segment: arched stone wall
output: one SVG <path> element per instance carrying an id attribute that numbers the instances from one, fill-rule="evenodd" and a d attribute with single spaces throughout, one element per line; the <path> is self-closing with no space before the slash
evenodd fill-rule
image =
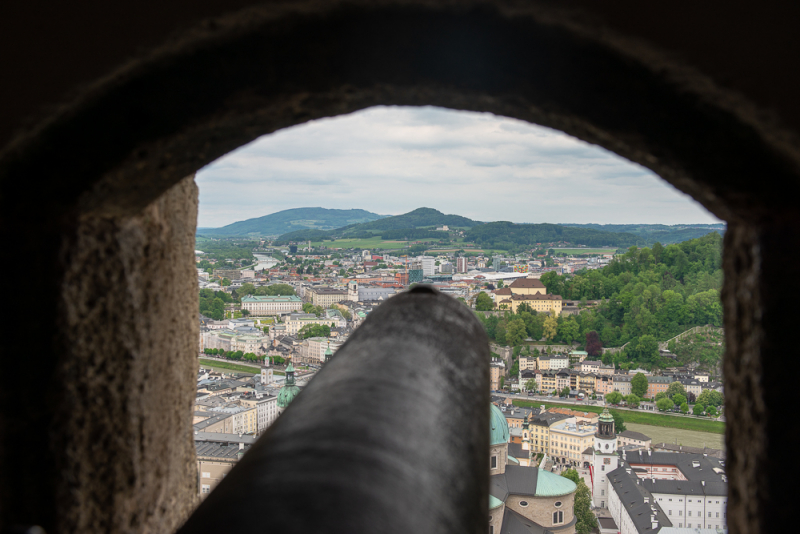
<path id="1" fill-rule="evenodd" d="M 180 33 L 83 90 L 75 100 L 17 137 L 0 154 L 3 242 L 29 265 L 28 274 L 38 285 L 10 289 L 21 314 L 37 314 L 39 324 L 23 326 L 4 348 L 10 355 L 27 353 L 30 339 L 46 331 L 38 357 L 12 360 L 6 372 L 19 376 L 35 374 L 46 392 L 20 407 L 9 404 L 22 390 L 13 387 L 2 390 L 0 470 L 0 524 L 38 522 L 56 530 L 154 530 L 178 523 L 186 511 L 169 500 L 192 483 L 180 451 L 152 458 L 142 450 L 185 451 L 186 429 L 180 424 L 156 430 L 143 389 L 121 388 L 108 402 L 109 416 L 89 422 L 82 418 L 107 383 L 79 380 L 99 369 L 121 384 L 135 384 L 159 356 L 152 343 L 169 333 L 179 370 L 192 370 L 195 327 L 169 317 L 197 300 L 188 286 L 166 293 L 158 276 L 182 277 L 192 266 L 189 248 L 195 222 L 196 194 L 184 179 L 206 163 L 263 134 L 315 118 L 350 112 L 376 104 L 431 105 L 501 114 L 557 128 L 643 164 L 729 222 L 725 258 L 726 363 L 730 486 L 730 525 L 732 532 L 770 530 L 788 520 L 787 496 L 778 491 L 781 410 L 792 397 L 776 378 L 790 349 L 783 337 L 794 317 L 777 306 L 800 292 L 793 269 L 797 239 L 798 144 L 794 133 L 761 114 L 758 106 L 632 35 L 600 25 L 580 1 L 569 4 L 578 11 L 558 11 L 540 2 L 350 2 L 270 3 L 227 13 Z M 182 383 L 174 399 L 185 402 L 190 379 L 161 375 L 152 383 L 156 388 Z M 129 328 L 117 310 L 133 315 L 152 313 L 161 321 Z M 132 454 L 144 462 L 134 469 L 102 467 L 111 458 L 128 459 Z M 94 437 L 106 444 L 105 455 L 78 455 Z M 103 473 L 80 492 L 73 491 L 75 480 L 89 472 Z M 120 432 L 140 441 L 137 451 L 109 435 Z M 4 444 L 29 442 L 23 453 Z M 125 272 L 120 277 L 108 269 L 116 263 Z M 81 330 L 91 317 L 97 327 Z"/>

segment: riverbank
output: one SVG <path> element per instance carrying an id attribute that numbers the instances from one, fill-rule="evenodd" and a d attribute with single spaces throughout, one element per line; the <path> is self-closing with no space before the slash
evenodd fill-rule
<path id="1" fill-rule="evenodd" d="M 200 365 L 205 368 L 210 368 L 219 372 L 232 371 L 253 374 L 253 375 L 260 374 L 260 367 L 246 365 L 226 362 L 215 360 L 200 358 Z M 281 371 L 272 371 L 276 375 L 284 375 L 285 373 Z"/>

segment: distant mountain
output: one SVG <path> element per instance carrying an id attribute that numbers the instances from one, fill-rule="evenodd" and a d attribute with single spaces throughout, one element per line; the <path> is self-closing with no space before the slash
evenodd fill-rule
<path id="1" fill-rule="evenodd" d="M 375 236 L 384 236 L 384 239 L 397 239 L 412 238 L 417 239 L 432 237 L 436 234 L 433 228 L 444 225 L 454 228 L 459 227 L 470 228 L 484 223 L 456 215 L 448 215 L 431 208 L 419 208 L 406 214 L 382 218 L 374 221 L 348 225 L 332 230 L 321 232 L 316 229 L 304 229 L 288 232 L 278 237 L 276 244 L 292 241 L 298 241 L 340 238 L 367 238 Z M 418 230 L 423 228 L 430 228 L 433 230 Z"/>
<path id="2" fill-rule="evenodd" d="M 408 213 L 396 216 L 387 217 L 382 219 L 341 228 L 334 233 L 340 232 L 343 236 L 367 231 L 378 234 L 386 230 L 413 229 L 446 225 L 453 227 L 465 227 L 470 228 L 483 223 L 456 215 L 447 215 L 437 210 L 429 208 L 418 208 Z"/>
<path id="3" fill-rule="evenodd" d="M 714 224 L 684 224 L 672 225 L 650 224 L 628 224 L 624 225 L 604 224 L 565 224 L 561 226 L 598 230 L 608 232 L 621 232 L 635 235 L 641 238 L 649 245 L 658 242 L 665 244 L 672 244 L 695 239 L 714 232 L 724 235 L 726 228 L 726 223 L 716 223 Z"/>
<path id="4" fill-rule="evenodd" d="M 329 230 L 361 223 L 366 223 L 384 218 L 385 216 L 359 209 L 344 210 L 319 208 L 296 208 L 282 211 L 261 217 L 241 221 L 219 228 L 198 228 L 197 235 L 220 236 L 275 236 L 299 230 L 311 229 L 316 230 Z"/>

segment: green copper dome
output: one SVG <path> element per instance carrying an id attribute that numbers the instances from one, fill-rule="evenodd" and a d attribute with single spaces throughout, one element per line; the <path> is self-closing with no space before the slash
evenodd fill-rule
<path id="1" fill-rule="evenodd" d="M 535 497 L 552 497 L 565 496 L 575 492 L 577 488 L 576 484 L 569 479 L 543 469 L 539 469 L 537 479 L 536 492 Z"/>
<path id="2" fill-rule="evenodd" d="M 501 410 L 493 404 L 490 404 L 491 410 L 490 422 L 491 426 L 490 439 L 490 444 L 493 445 L 507 443 L 509 439 L 509 429 L 507 421 Z"/>
<path id="3" fill-rule="evenodd" d="M 290 361 L 286 369 L 286 377 L 284 386 L 281 387 L 277 399 L 277 404 L 279 408 L 285 409 L 299 393 L 300 389 L 295 385 L 294 368 Z"/>
<path id="4" fill-rule="evenodd" d="M 606 407 L 602 413 L 599 417 L 599 421 L 602 422 L 613 422 L 614 420 L 607 407 Z"/>

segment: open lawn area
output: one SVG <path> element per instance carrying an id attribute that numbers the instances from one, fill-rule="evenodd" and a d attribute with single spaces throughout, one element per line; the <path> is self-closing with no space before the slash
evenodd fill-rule
<path id="1" fill-rule="evenodd" d="M 637 410 L 618 410 L 626 424 L 631 423 L 660 427 L 680 429 L 717 434 L 725 434 L 725 423 L 708 419 L 691 417 L 666 415 L 657 413 L 636 411 Z M 603 407 L 598 406 L 576 405 L 531 401 L 515 399 L 513 404 L 522 407 L 538 407 L 543 403 L 547 408 L 556 407 L 599 413 L 603 412 Z"/>
<path id="2" fill-rule="evenodd" d="M 554 248 L 555 254 L 562 253 L 575 255 L 584 254 L 615 254 L 618 249 L 614 248 Z"/>
<path id="3" fill-rule="evenodd" d="M 216 371 L 224 372 L 227 371 L 232 371 L 253 374 L 253 375 L 260 374 L 260 367 L 252 366 L 214 360 L 199 358 L 200 365 L 205 368 L 210 368 Z M 277 371 L 273 371 L 275 375 L 284 375 L 285 373 Z"/>
<path id="4" fill-rule="evenodd" d="M 368 249 L 377 248 L 389 250 L 394 250 L 406 248 L 408 242 L 393 240 L 383 240 L 378 236 L 372 238 L 352 239 L 339 239 L 334 241 L 312 242 L 312 246 L 317 247 L 323 245 L 329 248 L 364 248 Z"/>
<path id="5" fill-rule="evenodd" d="M 625 422 L 626 426 L 628 430 L 643 433 L 651 438 L 653 445 L 664 442 L 693 447 L 706 447 L 718 449 L 724 449 L 724 435 L 715 433 L 703 432 L 673 428 L 657 427 L 646 425 Z"/>

